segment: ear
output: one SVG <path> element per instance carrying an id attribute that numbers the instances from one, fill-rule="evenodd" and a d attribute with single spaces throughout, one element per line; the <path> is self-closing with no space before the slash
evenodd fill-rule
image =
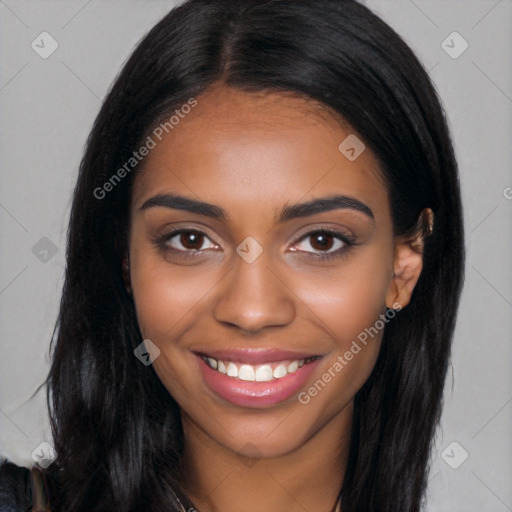
<path id="1" fill-rule="evenodd" d="M 394 266 L 394 270 L 391 282 L 386 297 L 386 306 L 391 309 L 397 309 L 398 303 L 401 308 L 405 307 L 410 301 L 415 286 L 421 273 L 422 267 L 422 254 L 415 251 L 410 244 L 406 242 L 397 244 L 395 248 Z"/>
<path id="2" fill-rule="evenodd" d="M 421 273 L 423 266 L 423 251 L 426 237 L 433 233 L 433 211 L 427 208 L 422 211 L 419 217 L 412 235 L 405 235 L 401 237 L 397 237 L 395 241 L 395 251 L 393 265 L 393 274 L 386 297 L 386 307 L 396 310 L 398 303 L 402 308 L 409 304 L 413 292 Z"/>

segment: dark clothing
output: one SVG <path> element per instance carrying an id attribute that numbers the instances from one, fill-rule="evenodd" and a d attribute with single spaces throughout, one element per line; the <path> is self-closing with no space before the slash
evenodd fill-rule
<path id="1" fill-rule="evenodd" d="M 41 470 L 34 466 L 30 469 L 10 462 L 5 459 L 0 459 L 0 512 L 41 512 L 50 511 L 46 486 Z"/>

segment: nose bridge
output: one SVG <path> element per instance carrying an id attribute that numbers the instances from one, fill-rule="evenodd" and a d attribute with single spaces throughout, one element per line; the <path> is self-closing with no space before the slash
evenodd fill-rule
<path id="1" fill-rule="evenodd" d="M 278 276 L 278 268 L 272 269 L 271 256 L 264 251 L 251 262 L 250 258 L 244 259 L 243 252 L 236 256 L 231 270 L 223 283 L 220 296 L 215 306 L 215 316 L 218 321 L 229 323 L 247 331 L 257 331 L 267 326 L 274 326 L 285 325 L 293 321 L 295 314 L 295 307 L 292 293 Z M 239 247 L 239 252 L 247 247 L 242 243 Z"/>

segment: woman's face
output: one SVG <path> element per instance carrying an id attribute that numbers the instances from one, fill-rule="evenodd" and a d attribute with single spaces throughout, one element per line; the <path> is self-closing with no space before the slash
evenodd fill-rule
<path id="1" fill-rule="evenodd" d="M 378 165 L 370 150 L 354 144 L 353 137 L 337 148 L 351 134 L 310 101 L 284 93 L 259 94 L 218 87 L 197 98 L 197 106 L 167 133 L 146 156 L 143 170 L 135 179 L 132 203 L 129 251 L 130 281 L 141 333 L 161 350 L 153 365 L 159 378 L 181 407 L 185 431 L 195 429 L 224 447 L 245 455 L 279 456 L 290 452 L 317 435 L 350 422 L 353 397 L 367 379 L 376 361 L 384 327 L 392 315 L 385 316 L 386 308 L 396 301 L 396 284 L 392 277 L 397 251 L 393 237 L 389 200 Z"/>

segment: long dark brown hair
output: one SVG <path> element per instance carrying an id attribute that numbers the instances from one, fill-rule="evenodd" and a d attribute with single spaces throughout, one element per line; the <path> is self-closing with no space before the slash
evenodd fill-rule
<path id="1" fill-rule="evenodd" d="M 325 104 L 351 125 L 378 158 L 389 193 L 395 235 L 409 232 L 424 207 L 434 210 L 434 233 L 425 241 L 423 269 L 409 305 L 387 324 L 374 372 L 356 396 L 349 462 L 340 495 L 343 512 L 416 512 L 420 510 L 426 486 L 430 451 L 441 411 L 443 391 L 463 277 L 464 249 L 462 214 L 457 167 L 443 109 L 427 73 L 404 41 L 369 9 L 351 0 L 189 0 L 171 11 L 140 42 L 112 86 L 91 131 L 80 167 L 69 225 L 65 281 L 52 349 L 52 364 L 47 383 L 51 424 L 58 458 L 46 472 L 53 489 L 54 504 L 58 511 L 145 511 L 180 510 L 174 493 L 180 495 L 179 476 L 182 448 L 180 410 L 151 367 L 142 365 L 132 353 L 142 340 L 132 300 L 123 283 L 121 261 L 127 246 L 129 206 L 136 165 L 103 194 L 104 185 L 128 160 L 161 120 L 218 82 L 245 91 L 289 91 Z"/>

